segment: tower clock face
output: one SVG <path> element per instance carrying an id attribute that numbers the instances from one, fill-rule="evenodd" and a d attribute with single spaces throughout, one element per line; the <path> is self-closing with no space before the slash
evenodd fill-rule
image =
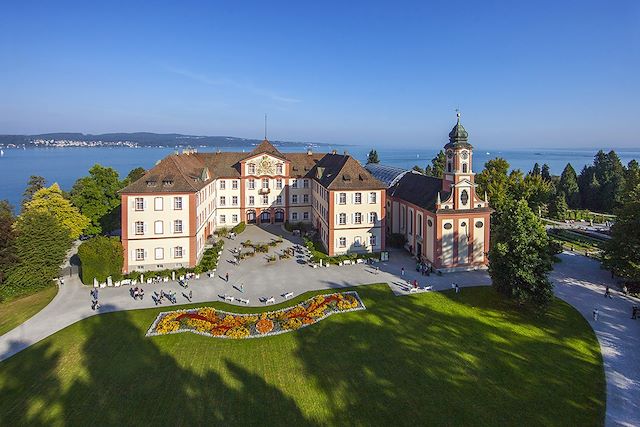
<path id="1" fill-rule="evenodd" d="M 461 154 L 461 158 L 464 160 L 467 160 L 469 156 L 468 152 L 467 151 L 463 151 Z"/>

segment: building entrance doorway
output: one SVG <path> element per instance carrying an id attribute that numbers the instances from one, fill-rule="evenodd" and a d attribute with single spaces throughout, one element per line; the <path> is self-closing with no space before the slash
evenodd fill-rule
<path id="1" fill-rule="evenodd" d="M 284 222 L 285 215 L 283 210 L 277 210 L 275 213 L 275 217 L 274 219 L 276 223 Z"/>
<path id="2" fill-rule="evenodd" d="M 271 215 L 269 211 L 263 211 L 260 215 L 260 223 L 270 223 Z"/>
<path id="3" fill-rule="evenodd" d="M 251 210 L 247 211 L 247 223 L 251 224 L 255 224 L 256 222 L 256 213 L 254 210 Z"/>

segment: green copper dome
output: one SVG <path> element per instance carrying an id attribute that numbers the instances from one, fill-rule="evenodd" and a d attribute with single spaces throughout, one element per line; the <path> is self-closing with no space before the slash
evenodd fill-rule
<path id="1" fill-rule="evenodd" d="M 473 147 L 468 142 L 468 134 L 467 132 L 460 122 L 460 113 L 457 114 L 457 122 L 449 134 L 449 142 L 444 148 L 465 148 L 472 149 Z"/>

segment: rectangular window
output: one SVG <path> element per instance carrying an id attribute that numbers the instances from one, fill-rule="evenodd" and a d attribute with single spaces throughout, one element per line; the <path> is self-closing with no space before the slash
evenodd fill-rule
<path id="1" fill-rule="evenodd" d="M 282 196 L 280 195 L 279 194 L 276 198 L 276 203 L 277 205 L 281 205 L 282 203 Z"/>
<path id="2" fill-rule="evenodd" d="M 233 190 L 237 190 L 238 188 L 238 180 L 232 180 L 232 188 Z"/>
<path id="3" fill-rule="evenodd" d="M 221 180 L 219 183 L 219 189 L 221 190 L 225 190 L 226 188 L 226 182 L 225 180 Z"/>
<path id="4" fill-rule="evenodd" d="M 340 237 L 339 240 L 339 246 L 343 248 L 346 247 L 346 237 Z"/>
<path id="5" fill-rule="evenodd" d="M 268 195 L 263 195 L 262 198 L 262 203 L 263 205 L 267 205 L 269 202 L 269 200 Z"/>
<path id="6" fill-rule="evenodd" d="M 308 194 L 304 194 L 303 197 L 303 203 L 308 204 L 309 202 L 309 196 Z"/>
<path id="7" fill-rule="evenodd" d="M 248 174 L 255 174 L 255 164 L 251 163 L 249 164 L 248 165 Z"/>
<path id="8" fill-rule="evenodd" d="M 232 216 L 232 221 L 234 224 L 238 222 L 238 216 L 239 215 L 235 214 L 233 215 Z"/>
<path id="9" fill-rule="evenodd" d="M 357 224 L 361 224 L 362 222 L 362 214 L 359 212 L 358 212 L 354 214 L 354 223 Z"/>
<path id="10" fill-rule="evenodd" d="M 291 187 L 293 188 L 297 188 L 298 187 L 297 180 L 298 179 L 292 179 L 291 183 Z"/>
<path id="11" fill-rule="evenodd" d="M 238 196 L 232 196 L 232 204 L 233 206 L 237 206 L 238 204 Z"/>
<path id="12" fill-rule="evenodd" d="M 136 249 L 136 260 L 139 261 L 140 261 L 144 260 L 144 249 Z"/>
<path id="13" fill-rule="evenodd" d="M 279 163 L 276 166 L 276 173 L 280 175 L 283 173 L 283 164 Z"/>
<path id="14" fill-rule="evenodd" d="M 370 212 L 369 215 L 369 223 L 372 224 L 376 222 L 376 220 L 377 216 L 375 212 Z"/>
<path id="15" fill-rule="evenodd" d="M 253 206 L 255 203 L 255 197 L 253 196 L 249 196 L 249 200 L 248 204 L 251 206 Z"/>
<path id="16" fill-rule="evenodd" d="M 220 215 L 220 223 L 222 224 L 226 223 L 226 215 Z"/>
<path id="17" fill-rule="evenodd" d="M 262 188 L 264 189 L 268 189 L 269 187 L 269 179 L 267 178 L 263 178 L 262 181 Z"/>
<path id="18" fill-rule="evenodd" d="M 281 178 L 277 178 L 279 179 L 276 179 L 276 189 L 282 189 L 283 187 L 283 180 Z"/>
<path id="19" fill-rule="evenodd" d="M 182 210 L 182 197 L 174 197 L 174 210 Z"/>
<path id="20" fill-rule="evenodd" d="M 255 189 L 255 180 L 253 179 L 249 179 L 248 182 L 248 189 L 252 190 Z"/>
<path id="21" fill-rule="evenodd" d="M 308 179 L 304 179 L 303 182 L 303 188 L 309 188 L 309 181 Z"/>
<path id="22" fill-rule="evenodd" d="M 162 211 L 163 209 L 163 198 L 161 197 L 155 197 L 154 200 L 154 210 L 157 211 Z"/>
<path id="23" fill-rule="evenodd" d="M 183 231 L 183 225 L 182 220 L 175 220 L 174 225 L 174 233 L 182 233 Z"/>
<path id="24" fill-rule="evenodd" d="M 144 222 L 140 221 L 136 221 L 138 222 L 135 222 L 135 234 L 138 235 L 143 235 L 144 233 Z"/>
<path id="25" fill-rule="evenodd" d="M 339 204 L 346 204 L 346 198 L 347 200 L 346 194 L 347 193 L 339 193 Z"/>
<path id="26" fill-rule="evenodd" d="M 292 195 L 292 204 L 297 204 L 298 202 L 298 195 Z"/>
<path id="27" fill-rule="evenodd" d="M 154 230 L 155 234 L 163 234 L 163 221 L 155 221 L 154 224 Z"/>
<path id="28" fill-rule="evenodd" d="M 183 256 L 183 248 L 180 246 L 176 247 L 175 246 L 174 253 L 174 257 L 177 258 L 182 258 Z"/>
<path id="29" fill-rule="evenodd" d="M 354 198 L 354 203 L 357 204 L 361 204 L 362 198 L 362 193 L 358 192 L 356 192 Z"/>
<path id="30" fill-rule="evenodd" d="M 375 235 L 371 235 L 369 238 L 369 242 L 370 246 L 375 246 L 376 244 L 376 237 Z"/>
<path id="31" fill-rule="evenodd" d="M 162 248 L 155 248 L 155 259 L 158 260 L 162 260 L 164 257 L 164 249 Z"/>
<path id="32" fill-rule="evenodd" d="M 225 196 L 221 196 L 220 199 L 220 206 L 225 206 L 226 204 L 226 200 Z"/>
<path id="33" fill-rule="evenodd" d="M 354 239 L 354 246 L 361 246 L 361 237 L 357 236 Z"/>
<path id="34" fill-rule="evenodd" d="M 346 213 L 340 213 L 339 216 L 339 225 L 346 225 Z"/>
<path id="35" fill-rule="evenodd" d="M 135 199 L 135 210 L 138 211 L 143 211 L 144 209 L 144 199 L 140 197 L 136 198 Z"/>
<path id="36" fill-rule="evenodd" d="M 298 214 L 297 212 L 293 212 L 291 215 L 292 220 L 294 221 L 298 220 Z"/>
<path id="37" fill-rule="evenodd" d="M 372 204 L 376 203 L 377 199 L 377 197 L 376 192 L 370 192 L 369 195 L 369 203 L 373 203 Z"/>
<path id="38" fill-rule="evenodd" d="M 303 220 L 308 220 L 309 218 L 309 212 L 303 212 Z"/>

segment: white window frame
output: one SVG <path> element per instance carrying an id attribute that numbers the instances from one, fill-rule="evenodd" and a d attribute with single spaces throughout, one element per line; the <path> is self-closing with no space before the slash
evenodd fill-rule
<path id="1" fill-rule="evenodd" d="M 220 222 L 221 224 L 225 224 L 226 222 L 226 216 L 225 214 L 221 214 L 220 217 Z"/>
<path id="2" fill-rule="evenodd" d="M 283 164 L 281 163 L 277 163 L 276 166 L 276 173 L 281 175 L 282 173 L 283 175 Z"/>
<path id="3" fill-rule="evenodd" d="M 354 224 L 362 224 L 362 214 L 361 212 L 358 212 L 354 213 Z"/>
<path id="4" fill-rule="evenodd" d="M 144 211 L 144 198 L 140 197 L 136 197 L 135 200 L 135 210 L 138 211 Z"/>
<path id="5" fill-rule="evenodd" d="M 232 196 L 232 206 L 238 206 L 238 196 Z"/>
<path id="6" fill-rule="evenodd" d="M 293 221 L 297 221 L 298 219 L 298 213 L 296 212 L 292 212 L 291 215 L 291 217 Z"/>
<path id="7" fill-rule="evenodd" d="M 183 247 L 179 246 L 178 246 L 174 248 L 174 258 L 182 258 L 184 253 Z"/>
<path id="8" fill-rule="evenodd" d="M 354 195 L 354 203 L 357 204 L 361 204 L 362 200 L 362 193 L 360 192 L 356 192 Z"/>
<path id="9" fill-rule="evenodd" d="M 250 206 L 254 206 L 255 204 L 255 197 L 253 196 L 249 196 L 248 205 Z"/>
<path id="10" fill-rule="evenodd" d="M 163 209 L 163 197 L 155 197 L 154 200 L 154 211 L 162 211 Z"/>
<path id="11" fill-rule="evenodd" d="M 221 190 L 225 190 L 226 188 L 226 181 L 224 180 L 220 180 L 219 183 L 219 189 Z"/>
<path id="12" fill-rule="evenodd" d="M 338 204 L 343 205 L 345 205 L 347 200 L 346 193 L 342 192 L 340 194 L 339 192 Z"/>
<path id="13" fill-rule="evenodd" d="M 293 196 L 292 194 L 292 204 L 298 204 L 298 195 L 294 194 Z"/>
<path id="14" fill-rule="evenodd" d="M 370 224 L 374 224 L 376 221 L 377 217 L 377 213 L 375 212 L 370 212 L 369 215 L 369 222 Z"/>
<path id="15" fill-rule="evenodd" d="M 369 195 L 369 202 L 370 204 L 374 204 L 377 203 L 377 193 L 375 192 L 370 192 Z"/>
<path id="16" fill-rule="evenodd" d="M 281 205 L 282 203 L 282 197 L 283 196 L 280 195 L 276 196 L 276 203 L 277 205 Z"/>
<path id="17" fill-rule="evenodd" d="M 346 239 L 347 241 L 346 237 L 341 237 L 338 239 L 339 243 L 339 247 L 344 248 L 345 248 L 347 244 Z"/>
<path id="18" fill-rule="evenodd" d="M 174 233 L 183 233 L 183 224 L 182 220 L 175 220 L 174 223 Z"/>
<path id="19" fill-rule="evenodd" d="M 376 246 L 376 236 L 374 235 L 370 235 L 369 240 L 369 245 L 373 247 L 374 246 Z"/>
<path id="20" fill-rule="evenodd" d="M 262 195 L 262 204 L 264 205 L 268 205 L 269 203 L 269 196 L 267 195 Z"/>
<path id="21" fill-rule="evenodd" d="M 252 175 L 256 173 L 255 170 L 256 172 L 255 164 L 253 163 L 249 163 L 248 166 L 248 174 L 250 174 Z"/>
<path id="22" fill-rule="evenodd" d="M 232 217 L 232 223 L 237 223 L 238 221 L 238 216 L 237 214 L 233 214 Z"/>
<path id="23" fill-rule="evenodd" d="M 233 190 L 237 190 L 238 188 L 238 180 L 232 180 L 232 188 Z"/>
<path id="24" fill-rule="evenodd" d="M 355 238 L 354 236 L 354 246 L 362 246 L 362 240 L 360 236 L 356 236 Z"/>
<path id="25" fill-rule="evenodd" d="M 135 230 L 134 228 L 135 235 L 143 235 L 144 233 L 144 222 L 142 221 L 136 221 L 134 227 L 135 225 Z"/>
<path id="26" fill-rule="evenodd" d="M 255 188 L 255 179 L 252 178 L 248 180 L 248 189 L 250 190 L 254 190 Z"/>
<path id="27" fill-rule="evenodd" d="M 136 249 L 135 254 L 135 260 L 138 261 L 143 261 L 145 258 L 145 253 L 144 249 Z"/>
<path id="28" fill-rule="evenodd" d="M 304 204 L 308 204 L 309 202 L 309 195 L 307 194 L 303 194 L 303 202 Z"/>
<path id="29" fill-rule="evenodd" d="M 174 197 L 174 210 L 182 210 L 183 203 L 182 198 L 183 197 L 176 196 L 178 197 Z"/>
<path id="30" fill-rule="evenodd" d="M 303 188 L 309 188 L 309 181 L 308 179 L 304 179 L 303 182 Z"/>
<path id="31" fill-rule="evenodd" d="M 164 230 L 164 222 L 160 220 L 158 220 L 154 222 L 154 234 L 163 234 Z"/>
<path id="32" fill-rule="evenodd" d="M 298 180 L 296 179 L 292 179 L 291 183 L 291 187 L 294 188 L 298 188 Z"/>
<path id="33" fill-rule="evenodd" d="M 304 213 L 303 211 L 303 220 L 308 220 L 309 218 L 309 212 L 305 211 Z"/>
<path id="34" fill-rule="evenodd" d="M 218 205 L 222 206 L 226 206 L 226 197 L 224 196 L 220 196 L 220 200 L 219 202 L 220 204 Z"/>
<path id="35" fill-rule="evenodd" d="M 157 260 L 163 260 L 164 258 L 164 248 L 155 248 L 154 251 L 154 259 Z"/>
<path id="36" fill-rule="evenodd" d="M 277 178 L 276 181 L 276 189 L 282 189 L 283 187 L 283 182 L 282 178 Z"/>
<path id="37" fill-rule="evenodd" d="M 347 216 L 346 213 L 342 213 L 338 214 L 338 225 L 346 225 Z"/>

